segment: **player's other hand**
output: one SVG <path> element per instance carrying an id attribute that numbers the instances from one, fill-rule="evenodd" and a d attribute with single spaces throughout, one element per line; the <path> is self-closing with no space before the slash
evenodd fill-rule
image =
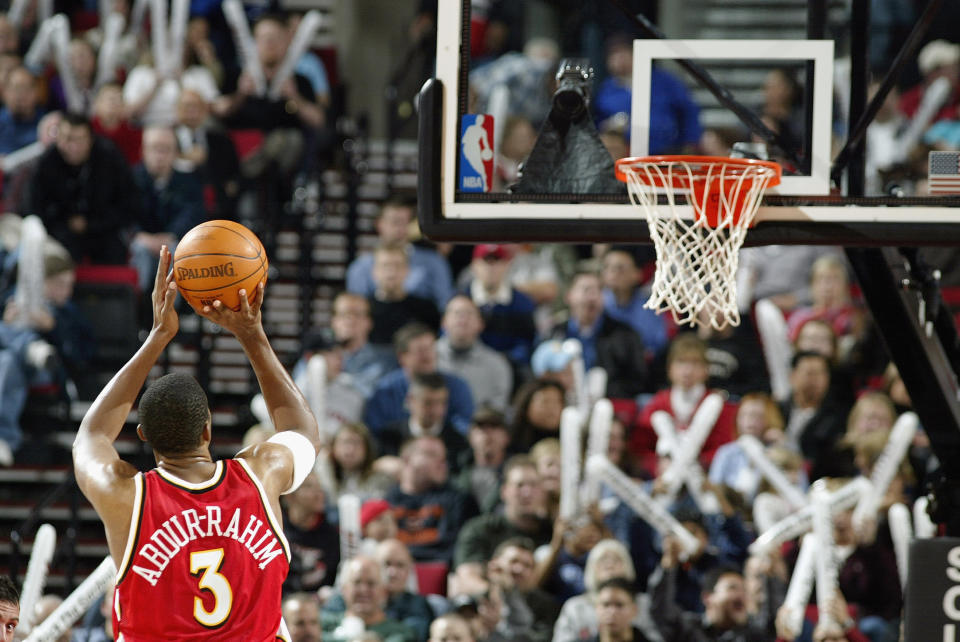
<path id="1" fill-rule="evenodd" d="M 152 297 L 153 319 L 152 331 L 169 341 L 177 334 L 179 327 L 179 319 L 175 307 L 177 288 L 170 266 L 172 261 L 172 255 L 167 245 L 163 245 L 160 250 L 159 260 Z"/>
<path id="2" fill-rule="evenodd" d="M 248 299 L 247 292 L 243 289 L 239 290 L 240 307 L 239 311 L 235 311 L 226 306 L 219 300 L 214 301 L 213 306 L 203 306 L 201 316 L 219 325 L 230 332 L 240 340 L 257 336 L 262 332 L 261 317 L 261 307 L 264 296 L 264 282 L 257 285 L 252 301 Z"/>

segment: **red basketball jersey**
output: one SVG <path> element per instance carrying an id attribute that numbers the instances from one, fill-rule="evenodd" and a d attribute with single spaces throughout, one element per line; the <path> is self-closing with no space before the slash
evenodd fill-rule
<path id="1" fill-rule="evenodd" d="M 174 640 L 240 640 L 260 642 L 289 639 L 281 619 L 281 585 L 289 570 L 289 547 L 261 485 L 242 459 L 217 462 L 215 475 L 205 483 L 191 484 L 157 469 L 136 477 L 136 499 L 129 535 L 118 577 L 113 613 L 114 630 L 123 642 Z"/>

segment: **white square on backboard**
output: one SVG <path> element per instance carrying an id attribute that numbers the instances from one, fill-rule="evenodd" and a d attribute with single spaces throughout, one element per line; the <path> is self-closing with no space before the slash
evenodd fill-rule
<path id="1" fill-rule="evenodd" d="M 834 42 L 829 40 L 635 40 L 633 55 L 633 87 L 651 87 L 652 63 L 654 59 L 723 60 L 754 60 L 763 62 L 779 60 L 810 61 L 814 62 L 813 95 L 814 99 L 811 150 L 811 172 L 809 176 L 783 176 L 779 186 L 768 188 L 768 193 L 788 195 L 826 195 L 830 192 L 831 138 L 833 89 L 832 85 Z M 631 137 L 631 156 L 646 156 L 649 152 L 650 92 L 634 90 L 632 94 Z"/>

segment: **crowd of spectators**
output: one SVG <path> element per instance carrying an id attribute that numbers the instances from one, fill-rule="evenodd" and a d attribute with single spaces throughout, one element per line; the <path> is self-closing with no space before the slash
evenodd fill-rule
<path id="1" fill-rule="evenodd" d="M 9 466 L 23 439 L 18 422 L 30 389 L 53 386 L 61 397 L 75 397 L 70 381 L 84 377 L 94 353 L 94 332 L 71 301 L 76 267 L 105 266 L 130 270 L 145 302 L 162 245 L 175 249 L 179 239 L 196 224 L 213 219 L 241 220 L 264 228 L 278 221 L 269 214 L 293 198 L 292 184 L 315 173 L 330 137 L 326 114 L 331 90 L 323 64 L 313 51 L 305 51 L 287 78 L 282 70 L 302 16 L 269 13 L 249 7 L 255 63 L 241 56 L 222 17 L 195 12 L 183 26 L 183 46 L 154 47 L 146 29 L 138 31 L 128 2 L 114 7 L 128 25 L 119 40 L 107 42 L 107 31 L 79 7 L 68 15 L 67 51 L 45 35 L 56 19 L 41 23 L 31 10 L 18 23 L 1 13 L 0 128 L 4 242 L 0 254 L 0 298 L 6 305 L 0 327 L 0 464 Z M 46 234 L 41 261 L 31 263 L 19 233 L 28 216 L 38 220 Z M 350 421 L 360 419 L 362 398 L 352 405 L 344 398 L 344 407 L 334 409 Z M 276 92 L 260 92 L 251 78 L 261 74 L 267 84 L 276 84 Z M 29 300 L 31 309 L 21 313 L 15 306 Z M 22 275 L 26 270 L 45 272 L 31 279 Z M 182 49 L 183 61 L 170 60 Z M 259 208 L 265 195 L 270 207 Z"/>
<path id="2" fill-rule="evenodd" d="M 834 516 L 839 590 L 819 623 L 816 608 L 807 612 L 800 630 L 792 630 L 781 604 L 798 554 L 798 539 L 756 554 L 749 550 L 759 535 L 795 510 L 752 460 L 737 437 L 750 435 L 801 498 L 818 479 L 835 489 L 857 476 L 869 476 L 898 417 L 911 406 L 895 373 L 877 364 L 871 320 L 853 288 L 842 255 L 830 248 L 798 249 L 792 273 L 764 271 L 763 249 L 745 260 L 741 278 L 749 297 L 741 327 L 727 331 L 682 327 L 641 307 L 648 295 L 649 264 L 635 247 L 577 247 L 573 257 L 538 246 L 475 245 L 472 260 L 455 279 L 450 269 L 429 273 L 430 295 L 410 266 L 446 260 L 443 253 L 405 234 L 414 218 L 413 203 L 393 199 L 382 206 L 378 248 L 349 266 L 354 278 L 334 300 L 333 321 L 300 360 L 326 359 L 327 444 L 316 466 L 316 479 L 284 502 L 297 561 L 288 581 L 290 609 L 310 601 L 307 628 L 323 631 L 323 639 L 354 640 L 373 632 L 383 640 L 776 640 L 895 640 L 899 632 L 902 595 L 885 509 L 895 502 L 910 504 L 936 464 L 921 427 L 868 533 L 852 527 L 849 511 Z M 699 544 L 693 553 L 657 530 L 609 491 L 571 520 L 560 515 L 563 459 L 560 439 L 563 408 L 576 404 L 578 358 L 587 372 L 596 367 L 606 372 L 602 391 L 615 408 L 606 457 L 644 490 L 662 501 Z M 707 399 L 717 394 L 723 403 L 691 465 L 702 472 L 698 487 L 669 499 L 664 474 Z M 764 358 L 767 347 L 751 320 L 756 292 L 779 311 L 790 344 L 782 367 L 790 387 L 775 398 Z M 547 307 L 552 323 L 537 323 L 537 303 L 522 289 L 530 273 L 511 269 L 514 258 L 532 254 L 551 257 L 556 294 L 537 302 Z M 360 554 L 338 570 L 341 500 L 346 494 L 360 498 Z M 337 399 L 346 388 L 364 407 L 346 418 Z M 393 324 L 392 341 L 378 333 L 374 311 L 388 303 L 394 308 L 378 322 Z M 674 439 L 656 428 L 664 413 L 672 427 Z M 435 292 L 450 293 L 438 306 Z"/>

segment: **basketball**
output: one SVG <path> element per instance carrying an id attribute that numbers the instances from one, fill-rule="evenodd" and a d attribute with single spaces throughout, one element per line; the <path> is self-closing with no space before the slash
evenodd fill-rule
<path id="1" fill-rule="evenodd" d="M 203 223 L 190 230 L 178 243 L 173 260 L 174 277 L 181 294 L 195 310 L 200 311 L 218 299 L 225 305 L 236 311 L 240 309 L 239 290 L 245 289 L 249 300 L 253 298 L 258 284 L 266 281 L 268 262 L 264 247 L 255 234 L 241 224 L 226 220 L 215 220 Z"/>

